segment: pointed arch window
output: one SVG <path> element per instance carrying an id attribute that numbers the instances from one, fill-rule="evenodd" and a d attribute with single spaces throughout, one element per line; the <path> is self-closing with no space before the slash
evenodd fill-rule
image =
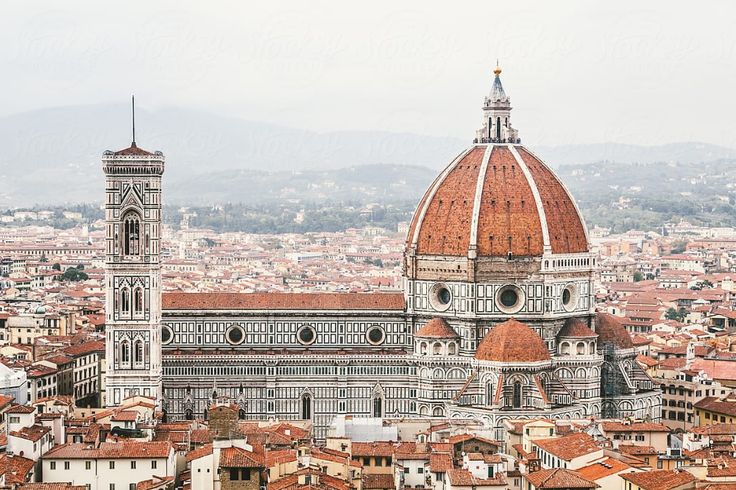
<path id="1" fill-rule="evenodd" d="M 312 398 L 310 394 L 306 394 L 302 396 L 301 403 L 301 417 L 303 420 L 307 420 L 311 419 L 312 415 Z"/>
<path id="2" fill-rule="evenodd" d="M 497 117 L 496 120 L 496 138 L 500 143 L 501 137 L 501 126 L 500 117 Z"/>
<path id="3" fill-rule="evenodd" d="M 141 367 L 144 363 L 144 346 L 142 340 L 139 339 L 134 342 L 134 363 L 136 367 Z"/>
<path id="4" fill-rule="evenodd" d="M 133 315 L 143 315 L 144 311 L 144 296 L 142 287 L 136 287 L 134 291 L 133 298 Z"/>
<path id="5" fill-rule="evenodd" d="M 141 228 L 141 223 L 140 216 L 134 212 L 129 212 L 124 217 L 122 221 L 123 232 L 122 237 L 122 248 L 123 254 L 127 256 L 134 255 L 140 255 L 141 251 L 141 242 L 140 238 Z"/>
<path id="6" fill-rule="evenodd" d="M 379 418 L 383 416 L 383 400 L 380 396 L 376 395 L 375 395 L 373 399 L 373 417 Z"/>
<path id="7" fill-rule="evenodd" d="M 191 409 L 187 409 L 186 411 L 185 409 L 185 420 L 193 420 L 193 412 Z"/>
<path id="8" fill-rule="evenodd" d="M 130 344 L 128 340 L 123 340 L 120 345 L 120 360 L 123 365 L 129 365 L 130 361 Z"/>
<path id="9" fill-rule="evenodd" d="M 521 408 L 521 382 L 517 381 L 513 383 L 513 389 L 512 404 L 513 408 Z"/>
<path id="10" fill-rule="evenodd" d="M 121 312 L 127 315 L 130 311 L 131 300 L 130 295 L 130 289 L 127 287 L 123 287 L 120 294 L 121 296 Z"/>

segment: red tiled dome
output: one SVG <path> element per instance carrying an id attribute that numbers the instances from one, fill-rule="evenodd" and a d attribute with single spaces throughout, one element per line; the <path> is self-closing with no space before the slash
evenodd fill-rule
<path id="1" fill-rule="evenodd" d="M 599 336 L 600 343 L 610 343 L 618 348 L 625 349 L 633 348 L 633 343 L 630 335 L 620 321 L 613 315 L 606 313 L 598 312 L 596 315 L 596 332 Z"/>
<path id="2" fill-rule="evenodd" d="M 527 325 L 512 318 L 493 327 L 481 342 L 476 351 L 475 358 L 484 361 L 509 362 L 513 363 L 545 361 L 551 359 L 550 355 L 545 343 L 539 335 Z"/>
<path id="3" fill-rule="evenodd" d="M 540 160 L 520 145 L 502 144 L 478 144 L 467 150 L 448 166 L 427 190 L 416 211 L 409 228 L 407 247 L 415 250 L 416 254 L 455 256 L 468 256 L 469 251 L 476 250 L 478 256 L 507 256 L 509 250 L 515 256 L 541 256 L 546 248 L 555 254 L 588 252 L 588 244 L 585 226 L 573 199 L 553 172 Z"/>
<path id="4" fill-rule="evenodd" d="M 415 335 L 415 337 L 430 338 L 456 338 L 460 336 L 456 332 L 443 318 L 434 318 L 419 329 Z"/>
<path id="5" fill-rule="evenodd" d="M 578 338 L 593 337 L 597 337 L 598 335 L 590 329 L 584 320 L 577 318 L 569 318 L 565 323 L 563 327 L 558 334 L 559 337 L 573 337 Z"/>

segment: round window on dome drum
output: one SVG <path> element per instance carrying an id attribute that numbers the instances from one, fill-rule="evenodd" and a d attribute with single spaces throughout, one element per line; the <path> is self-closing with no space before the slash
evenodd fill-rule
<path id="1" fill-rule="evenodd" d="M 379 345 L 383 343 L 385 339 L 385 333 L 383 328 L 377 325 L 374 325 L 367 330 L 366 336 L 369 343 L 373 345 Z"/>
<path id="2" fill-rule="evenodd" d="M 226 339 L 229 344 L 234 345 L 238 345 L 242 343 L 245 338 L 245 334 L 241 326 L 236 325 L 229 328 L 226 332 Z"/>
<path id="3" fill-rule="evenodd" d="M 450 288 L 444 284 L 438 283 L 431 288 L 429 295 L 429 302 L 434 309 L 438 311 L 445 311 L 450 308 L 452 301 L 452 294 Z"/>
<path id="4" fill-rule="evenodd" d="M 161 331 L 161 339 L 163 344 L 167 344 L 171 342 L 173 338 L 173 333 L 170 327 L 166 325 L 163 325 Z"/>
<path id="5" fill-rule="evenodd" d="M 518 301 L 518 294 L 512 289 L 506 289 L 501 293 L 500 298 L 501 302 L 505 307 L 510 308 L 514 307 Z"/>
<path id="6" fill-rule="evenodd" d="M 314 328 L 310 326 L 306 325 L 298 330 L 297 334 L 297 338 L 300 343 L 304 345 L 309 345 L 315 342 L 316 338 L 316 332 Z"/>
<path id="7" fill-rule="evenodd" d="M 499 289 L 496 298 L 497 307 L 504 313 L 516 313 L 522 308 L 524 301 L 523 293 L 521 289 L 513 285 L 508 285 Z"/>
<path id="8" fill-rule="evenodd" d="M 569 284 L 563 289 L 562 296 L 562 302 L 563 308 L 567 311 L 571 311 L 575 309 L 577 301 L 577 292 L 575 287 L 573 284 Z"/>

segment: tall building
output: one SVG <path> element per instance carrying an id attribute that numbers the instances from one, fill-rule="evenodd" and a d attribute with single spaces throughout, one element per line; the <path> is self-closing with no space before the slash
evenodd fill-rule
<path id="1" fill-rule="evenodd" d="M 125 397 L 138 394 L 161 399 L 161 277 L 159 260 L 161 227 L 161 179 L 164 169 L 164 155 L 160 152 L 152 153 L 137 147 L 134 138 L 130 147 L 116 152 L 106 151 L 102 159 L 106 180 L 105 218 L 106 222 L 105 274 L 106 288 L 106 313 L 107 405 L 118 405 Z"/>
<path id="2" fill-rule="evenodd" d="M 317 437 L 323 437 L 336 414 L 372 417 L 401 416 L 473 418 L 501 432 L 507 419 L 537 417 L 569 419 L 620 415 L 659 420 L 661 395 L 635 361 L 636 353 L 627 332 L 615 318 L 594 313 L 593 274 L 597 262 L 589 247 L 586 227 L 573 199 L 551 170 L 520 142 L 518 131 L 511 126 L 511 106 L 496 68 L 490 94 L 482 106 L 482 125 L 473 143 L 442 171 L 426 192 L 410 222 L 404 257 L 404 293 L 167 293 L 162 296 L 163 317 L 160 328 L 163 357 L 162 408 L 169 418 L 205 418 L 212 403 L 224 400 L 238 405 L 241 419 L 312 420 Z M 107 166 L 120 165 L 120 172 L 108 173 L 108 306 L 109 310 L 108 359 L 117 362 L 109 371 L 108 396 L 114 404 L 127 393 L 153 391 L 160 378 L 158 359 L 158 228 L 160 221 L 159 181 L 164 159 L 133 147 L 105 157 Z M 144 310 L 151 315 L 138 318 L 120 294 L 128 289 L 134 296 L 138 283 L 147 296 Z M 124 249 L 130 230 L 146 230 L 145 249 L 136 242 L 133 255 Z M 130 359 L 138 338 L 150 346 L 139 371 Z M 150 187 L 140 187 L 141 203 L 128 195 L 144 174 Z M 129 228 L 128 212 L 139 225 Z"/>

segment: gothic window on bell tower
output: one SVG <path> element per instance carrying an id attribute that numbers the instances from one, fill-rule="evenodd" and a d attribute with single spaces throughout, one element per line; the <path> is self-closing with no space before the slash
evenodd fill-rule
<path id="1" fill-rule="evenodd" d="M 134 304 L 133 313 L 134 316 L 142 316 L 144 313 L 144 296 L 142 287 L 139 286 L 134 289 L 133 299 L 134 297 L 133 306 Z"/>
<path id="2" fill-rule="evenodd" d="M 144 364 L 144 345 L 142 340 L 139 339 L 134 342 L 134 367 L 138 368 L 142 368 Z"/>
<path id="3" fill-rule="evenodd" d="M 123 340 L 120 345 L 120 360 L 122 367 L 129 367 L 130 363 L 130 344 L 128 340 Z"/>
<path id="4" fill-rule="evenodd" d="M 122 247 L 123 255 L 128 256 L 135 256 L 141 254 L 140 234 L 141 230 L 141 220 L 139 215 L 135 212 L 131 211 L 124 216 L 122 222 L 123 231 L 122 242 Z"/>
<path id="5" fill-rule="evenodd" d="M 130 305 L 131 301 L 130 294 L 130 289 L 127 287 L 123 287 L 120 292 L 121 298 L 121 315 L 125 316 L 129 315 L 130 311 Z"/>

